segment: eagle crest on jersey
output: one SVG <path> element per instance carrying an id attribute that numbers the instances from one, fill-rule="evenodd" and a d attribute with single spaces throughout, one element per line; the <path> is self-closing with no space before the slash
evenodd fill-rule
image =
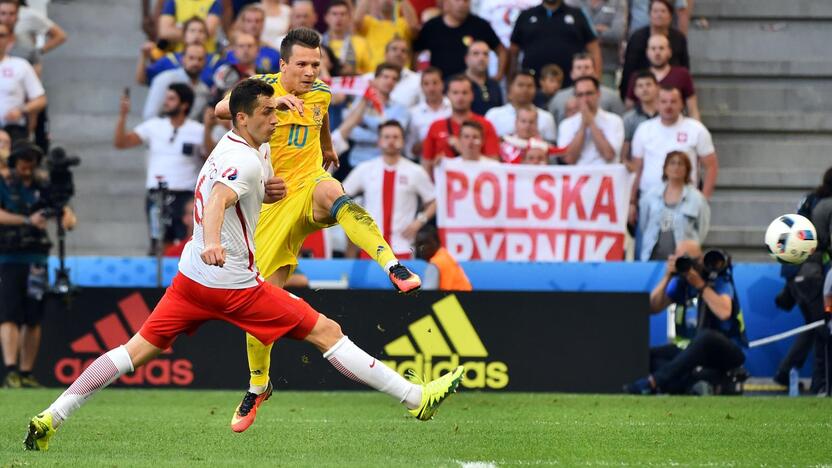
<path id="1" fill-rule="evenodd" d="M 293 192 L 314 181 L 322 172 L 323 159 L 320 141 L 320 134 L 331 99 L 330 88 L 322 80 L 316 80 L 310 91 L 297 96 L 304 102 L 304 115 L 291 111 L 277 111 L 278 125 L 270 141 L 272 165 L 276 176 L 284 179 L 288 192 Z M 281 73 L 273 74 L 256 75 L 252 78 L 260 79 L 274 87 L 276 97 L 289 94 L 280 83 Z"/>

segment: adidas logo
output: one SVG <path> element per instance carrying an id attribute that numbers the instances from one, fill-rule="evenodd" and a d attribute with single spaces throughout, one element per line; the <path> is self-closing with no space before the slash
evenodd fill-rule
<path id="1" fill-rule="evenodd" d="M 57 381 L 65 385 L 69 385 L 78 378 L 83 370 L 90 365 L 97 356 L 111 349 L 126 343 L 133 335 L 139 331 L 151 312 L 141 295 L 136 291 L 118 302 L 119 312 L 113 312 L 93 323 L 93 330 L 70 343 L 71 352 L 78 354 L 95 354 L 92 358 L 82 359 L 75 356 L 61 358 L 54 367 L 54 374 Z M 152 360 L 134 373 L 122 376 L 119 380 L 124 385 L 149 385 L 154 386 L 167 385 L 186 386 L 192 384 L 194 377 L 192 363 L 187 359 L 178 359 L 165 358 Z M 162 351 L 162 355 L 169 355 L 173 352 L 172 347 Z"/>
<path id="2" fill-rule="evenodd" d="M 126 328 L 120 319 L 117 312 L 112 313 L 94 323 L 94 329 L 100 339 L 101 343 L 96 340 L 95 334 L 91 332 L 72 342 L 70 346 L 71 350 L 76 353 L 89 353 L 102 354 L 108 350 L 126 343 L 133 335 L 139 331 L 151 312 L 139 293 L 134 293 L 117 303 L 122 317 L 129 328 Z M 173 349 L 169 348 L 162 354 L 171 354 Z"/>
<path id="3" fill-rule="evenodd" d="M 463 386 L 470 388 L 483 388 L 500 389 L 506 387 L 509 381 L 507 364 L 499 361 L 487 361 L 488 353 L 483 343 L 455 295 L 450 295 L 431 305 L 434 313 L 424 316 L 408 326 L 409 333 L 401 336 L 387 344 L 383 349 L 388 356 L 399 359 L 382 361 L 387 365 L 403 375 L 409 368 L 429 381 L 461 365 L 465 366 L 466 374 L 462 382 Z M 467 360 L 460 364 L 460 358 Z"/>

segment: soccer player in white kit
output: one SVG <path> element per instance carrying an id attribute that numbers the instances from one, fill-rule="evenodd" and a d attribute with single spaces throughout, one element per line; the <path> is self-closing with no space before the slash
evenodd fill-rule
<path id="1" fill-rule="evenodd" d="M 145 364 L 170 346 L 180 333 L 193 334 L 200 325 L 209 320 L 223 320 L 239 327 L 265 344 L 270 344 L 283 336 L 307 341 L 314 345 L 333 366 L 347 377 L 397 398 L 420 420 L 430 419 L 441 402 L 456 390 L 464 371 L 462 366 L 426 384 L 414 376 L 412 383 L 359 348 L 343 334 L 337 323 L 312 309 L 305 301 L 263 280 L 254 263 L 254 235 L 262 203 L 274 203 L 286 194 L 282 181 L 273 176 L 268 142 L 277 125 L 276 109 L 295 111 L 303 105 L 294 94 L 273 98 L 274 89 L 263 81 L 249 79 L 238 84 L 231 93 L 230 106 L 234 128 L 224 135 L 200 171 L 195 193 L 194 234 L 185 247 L 176 277 L 139 332 L 124 345 L 115 348 L 96 359 L 52 405 L 30 420 L 24 446 L 28 450 L 47 450 L 49 441 L 61 424 L 97 392 L 125 374 Z"/>

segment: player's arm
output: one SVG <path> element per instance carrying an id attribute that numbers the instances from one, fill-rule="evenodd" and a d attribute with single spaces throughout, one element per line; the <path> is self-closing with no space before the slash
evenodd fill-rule
<path id="1" fill-rule="evenodd" d="M 226 253 L 224 248 L 221 244 L 221 228 L 224 221 L 225 210 L 234 205 L 238 201 L 238 196 L 236 192 L 222 182 L 214 183 L 207 202 L 202 219 L 205 245 L 201 255 L 200 255 L 204 263 L 221 267 L 224 265 Z"/>
<path id="2" fill-rule="evenodd" d="M 337 169 L 339 166 L 339 161 L 338 156 L 334 149 L 330 130 L 329 113 L 325 113 L 320 135 L 320 140 L 323 159 L 323 167 L 326 171 L 332 164 Z"/>

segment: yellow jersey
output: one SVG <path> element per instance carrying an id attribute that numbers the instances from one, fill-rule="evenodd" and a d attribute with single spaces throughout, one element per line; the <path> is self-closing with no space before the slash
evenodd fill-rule
<path id="1" fill-rule="evenodd" d="M 330 88 L 322 80 L 316 80 L 310 91 L 297 96 L 304 102 L 304 116 L 292 111 L 277 111 L 278 125 L 270 140 L 271 158 L 275 176 L 284 179 L 288 193 L 297 190 L 312 182 L 324 172 L 322 168 L 323 161 L 320 137 L 321 131 L 331 98 Z M 260 79 L 273 86 L 276 97 L 289 94 L 280 83 L 281 73 L 256 75 L 252 78 Z"/>

